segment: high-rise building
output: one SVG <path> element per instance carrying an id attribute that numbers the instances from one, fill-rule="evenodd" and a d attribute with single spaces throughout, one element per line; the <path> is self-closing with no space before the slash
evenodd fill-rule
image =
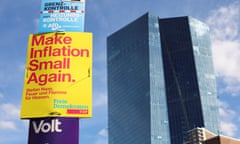
<path id="1" fill-rule="evenodd" d="M 209 28 L 203 23 L 191 17 L 181 17 L 160 19 L 159 17 L 151 15 L 147 13 L 108 37 L 107 42 L 108 95 L 108 110 L 109 144 L 182 144 L 188 141 L 188 131 L 196 127 L 204 127 L 217 134 L 219 130 L 219 123 L 216 86 L 213 64 L 212 60 L 211 45 L 209 33 Z"/>

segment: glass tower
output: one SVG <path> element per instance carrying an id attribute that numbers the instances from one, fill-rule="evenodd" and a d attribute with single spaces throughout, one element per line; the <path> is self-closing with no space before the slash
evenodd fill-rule
<path id="1" fill-rule="evenodd" d="M 182 144 L 188 141 L 187 131 L 197 127 L 204 127 L 213 132 L 218 133 L 219 127 L 217 97 L 214 70 L 213 68 L 209 30 L 207 26 L 201 22 L 191 17 L 183 17 L 164 19 L 160 19 L 156 16 L 146 14 L 111 35 L 107 39 L 108 97 L 108 110 L 109 144 Z"/>

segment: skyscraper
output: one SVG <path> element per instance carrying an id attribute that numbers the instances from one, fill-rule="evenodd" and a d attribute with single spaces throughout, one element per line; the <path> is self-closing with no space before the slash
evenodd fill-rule
<path id="1" fill-rule="evenodd" d="M 210 38 L 208 27 L 203 23 L 191 17 L 182 17 L 161 19 L 156 16 L 146 14 L 109 36 L 107 40 L 107 56 L 108 78 L 108 90 L 109 144 L 182 144 L 188 141 L 187 131 L 196 127 L 204 127 L 218 134 L 219 128 L 218 111 L 216 85 L 212 59 Z"/>

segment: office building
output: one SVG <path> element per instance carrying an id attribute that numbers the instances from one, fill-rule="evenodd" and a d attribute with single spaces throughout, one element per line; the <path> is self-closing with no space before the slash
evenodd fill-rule
<path id="1" fill-rule="evenodd" d="M 240 139 L 238 139 L 230 137 L 217 134 L 215 134 L 211 132 L 204 128 L 198 128 L 198 127 L 188 131 L 189 141 L 185 144 L 240 144 Z"/>
<path id="2" fill-rule="evenodd" d="M 210 38 L 208 27 L 203 23 L 191 17 L 181 17 L 160 19 L 159 17 L 151 15 L 147 13 L 108 37 L 107 42 L 108 95 L 109 137 L 109 144 L 182 144 L 188 141 L 188 137 L 187 132 L 196 127 L 205 127 L 213 132 L 217 133 L 219 129 L 218 111 L 216 85 L 212 59 Z"/>
<path id="3" fill-rule="evenodd" d="M 195 128 L 191 130 L 188 131 L 188 142 L 185 143 L 188 144 L 205 144 L 205 141 L 208 139 L 210 139 L 216 136 L 217 135 L 209 131 L 204 128 L 200 128 L 198 127 L 196 128 Z"/>

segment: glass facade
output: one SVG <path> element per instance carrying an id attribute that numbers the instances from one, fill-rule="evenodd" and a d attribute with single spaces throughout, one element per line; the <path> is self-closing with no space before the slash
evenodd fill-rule
<path id="1" fill-rule="evenodd" d="M 109 144 L 149 144 L 151 140 L 150 125 L 150 100 L 149 93 L 150 89 L 149 66 L 149 56 L 148 33 L 148 21 L 146 16 L 143 18 L 141 18 L 130 24 L 126 27 L 115 33 L 107 39 L 107 43 L 108 47 L 107 51 L 108 81 L 108 111 L 109 125 Z"/>
<path id="2" fill-rule="evenodd" d="M 146 14 L 108 37 L 107 42 L 108 102 L 108 112 L 109 144 L 182 144 L 188 140 L 187 135 L 187 131 L 196 127 L 204 127 L 213 132 L 217 132 L 219 127 L 218 122 L 218 108 L 217 104 L 215 79 L 212 61 L 210 42 L 208 28 L 200 22 L 192 18 L 184 17 L 164 19 L 160 19 L 156 16 Z"/>
<path id="3" fill-rule="evenodd" d="M 204 127 L 210 131 L 219 134 L 219 130 L 218 107 L 217 97 L 216 78 L 214 72 L 214 68 L 212 60 L 211 44 L 210 40 L 209 29 L 205 24 L 195 19 L 190 17 L 189 20 L 192 42 L 194 58 L 195 62 L 195 66 L 197 70 L 198 83 L 199 87 L 201 101 L 201 105 L 203 113 Z"/>
<path id="4" fill-rule="evenodd" d="M 150 15 L 149 16 L 149 23 L 148 21 L 149 27 L 148 25 L 149 33 L 149 62 L 150 90 L 150 104 L 151 110 L 150 108 L 151 126 L 151 144 L 170 144 L 169 129 L 167 110 L 166 96 L 165 89 L 165 83 L 163 67 L 163 62 L 160 56 L 162 55 L 161 47 L 159 26 L 158 21 L 158 17 Z"/>
<path id="5" fill-rule="evenodd" d="M 163 19 L 159 20 L 161 32 L 161 37 L 163 56 L 164 65 L 164 69 L 166 88 L 168 109 L 168 113 L 171 139 L 172 144 L 182 144 L 188 140 L 187 131 L 197 126 L 202 127 L 204 126 L 203 121 L 198 84 L 197 78 L 192 47 L 190 33 L 188 25 L 187 17 L 180 17 L 182 18 L 167 19 Z"/>

